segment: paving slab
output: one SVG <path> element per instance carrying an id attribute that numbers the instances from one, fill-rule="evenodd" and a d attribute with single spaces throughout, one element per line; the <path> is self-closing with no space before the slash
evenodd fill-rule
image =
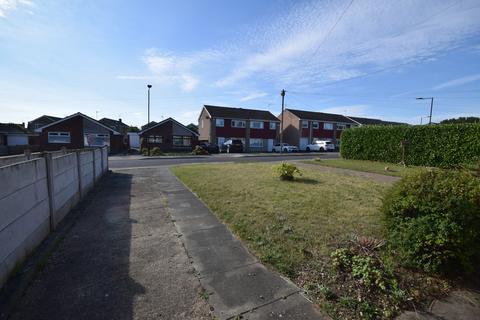
<path id="1" fill-rule="evenodd" d="M 255 264 L 224 272 L 215 273 L 200 280 L 207 293 L 210 294 L 209 301 L 215 308 L 216 315 L 221 319 L 227 319 L 233 316 L 241 314 L 283 298 L 300 291 L 298 287 L 288 282 L 276 274 L 267 269 L 260 262 Z M 286 300 L 280 304 L 285 303 Z"/>
<path id="2" fill-rule="evenodd" d="M 306 320 L 311 320 L 318 319 L 319 311 L 315 309 L 311 303 L 300 293 L 296 293 L 284 298 L 280 299 L 244 314 L 241 315 L 242 319 L 247 320 L 287 320 L 295 320 L 299 319 Z M 325 314 L 324 318 L 328 318 Z"/>

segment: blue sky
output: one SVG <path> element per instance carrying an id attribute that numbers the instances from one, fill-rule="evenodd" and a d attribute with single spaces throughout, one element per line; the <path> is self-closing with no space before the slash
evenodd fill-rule
<path id="1" fill-rule="evenodd" d="M 476 0 L 371 1 L 367 0 L 303 1 L 270 0 L 266 1 L 190 0 L 163 1 L 79 0 L 0 0 L 0 122 L 26 122 L 44 114 L 65 116 L 79 111 L 93 117 L 121 118 L 131 125 L 141 125 L 147 122 L 146 83 L 152 83 L 151 118 L 158 121 L 170 116 L 186 124 L 196 121 L 203 104 L 210 104 L 267 109 L 278 115 L 280 111 L 280 90 L 286 88 L 286 107 L 338 113 L 416 123 L 429 112 L 429 101 L 416 101 L 417 96 L 435 97 L 433 121 L 460 116 L 480 116 L 480 2 Z"/>

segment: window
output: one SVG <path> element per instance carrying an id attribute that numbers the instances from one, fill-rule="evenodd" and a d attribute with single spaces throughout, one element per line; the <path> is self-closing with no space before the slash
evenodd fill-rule
<path id="1" fill-rule="evenodd" d="M 216 119 L 216 127 L 224 127 L 224 119 Z"/>
<path id="2" fill-rule="evenodd" d="M 324 125 L 324 129 L 327 130 L 333 130 L 333 123 L 331 123 L 325 122 Z"/>
<path id="3" fill-rule="evenodd" d="M 110 139 L 109 134 L 103 134 L 88 133 L 84 134 L 84 146 L 93 147 L 98 147 L 109 146 L 110 144 Z"/>
<path id="4" fill-rule="evenodd" d="M 346 125 L 345 124 L 341 124 L 337 123 L 336 127 L 339 131 L 340 130 L 346 129 Z"/>
<path id="5" fill-rule="evenodd" d="M 201 128 L 204 128 L 204 119 L 202 119 L 201 122 Z"/>
<path id="6" fill-rule="evenodd" d="M 163 137 L 161 136 L 149 136 L 148 138 L 148 142 L 151 143 L 159 143 L 159 144 L 163 143 Z"/>
<path id="7" fill-rule="evenodd" d="M 191 137 L 189 136 L 173 136 L 173 146 L 186 147 L 192 146 L 191 145 Z"/>
<path id="8" fill-rule="evenodd" d="M 312 123 L 313 129 L 319 129 L 319 122 L 314 122 Z"/>
<path id="9" fill-rule="evenodd" d="M 269 128 L 272 130 L 276 130 L 277 124 L 276 122 L 270 122 L 269 124 Z"/>
<path id="10" fill-rule="evenodd" d="M 241 120 L 232 120 L 231 122 L 231 126 L 237 128 L 245 128 L 246 124 L 245 121 Z"/>
<path id="11" fill-rule="evenodd" d="M 60 143 L 67 144 L 71 142 L 70 136 L 70 132 L 48 132 L 48 143 Z"/>
<path id="12" fill-rule="evenodd" d="M 250 138 L 249 143 L 250 147 L 254 147 L 259 148 L 263 147 L 263 139 Z"/>
<path id="13" fill-rule="evenodd" d="M 306 120 L 302 120 L 302 128 L 308 128 L 308 121 Z"/>
<path id="14" fill-rule="evenodd" d="M 264 122 L 260 121 L 251 121 L 250 126 L 251 128 L 258 129 L 263 129 L 264 127 Z"/>

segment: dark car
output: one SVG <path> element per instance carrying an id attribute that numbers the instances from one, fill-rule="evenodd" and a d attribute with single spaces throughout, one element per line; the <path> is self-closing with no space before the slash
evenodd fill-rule
<path id="1" fill-rule="evenodd" d="M 211 154 L 215 153 L 219 153 L 219 146 L 215 144 L 212 144 L 208 142 L 201 142 L 197 145 L 201 147 L 209 153 Z"/>
<path id="2" fill-rule="evenodd" d="M 239 153 L 243 152 L 243 143 L 241 140 L 237 139 L 230 139 L 226 141 L 225 141 L 221 147 L 221 152 L 232 153 Z"/>

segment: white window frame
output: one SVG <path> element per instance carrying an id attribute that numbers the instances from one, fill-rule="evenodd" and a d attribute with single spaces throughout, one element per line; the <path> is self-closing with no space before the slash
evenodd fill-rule
<path id="1" fill-rule="evenodd" d="M 255 129 L 264 129 L 264 122 L 262 121 L 251 121 L 250 124 L 250 128 Z"/>
<path id="2" fill-rule="evenodd" d="M 67 144 L 71 143 L 71 139 L 70 132 L 48 132 L 48 143 L 56 144 L 54 143 L 63 144 Z M 55 141 L 53 137 L 57 137 L 57 139 L 61 137 L 63 137 L 66 139 L 63 141 L 58 141 L 60 140 Z M 52 141 L 51 139 L 52 137 Z"/>
<path id="3" fill-rule="evenodd" d="M 319 122 L 318 121 L 314 121 L 313 123 L 312 121 L 312 128 L 315 129 L 319 129 L 320 125 L 319 127 Z"/>
<path id="4" fill-rule="evenodd" d="M 326 130 L 333 130 L 334 126 L 333 128 L 333 123 L 329 122 L 324 122 L 323 129 Z"/>
<path id="5" fill-rule="evenodd" d="M 302 120 L 301 123 L 302 128 L 307 128 L 309 127 L 308 122 L 308 120 Z"/>
<path id="6" fill-rule="evenodd" d="M 162 144 L 163 142 L 163 136 L 151 135 L 153 136 L 148 136 L 148 143 L 155 143 Z"/>
<path id="7" fill-rule="evenodd" d="M 337 130 L 342 130 L 346 129 L 346 124 L 341 123 L 337 123 L 336 126 Z"/>
<path id="8" fill-rule="evenodd" d="M 275 122 L 270 122 L 269 125 L 269 129 L 274 130 L 276 130 L 277 126 L 277 123 Z"/>
<path id="9" fill-rule="evenodd" d="M 84 136 L 84 146 L 97 147 L 110 146 L 110 135 L 108 134 L 101 134 L 89 133 L 85 133 Z M 89 144 L 88 142 L 88 138 L 89 136 L 93 136 L 95 138 L 103 138 L 103 143 L 101 144 Z"/>
<path id="10" fill-rule="evenodd" d="M 255 148 L 263 148 L 263 139 L 259 138 L 250 138 L 249 141 L 249 146 Z"/>
<path id="11" fill-rule="evenodd" d="M 245 128 L 246 126 L 246 121 L 242 120 L 231 120 L 231 127 L 234 128 Z"/>
<path id="12" fill-rule="evenodd" d="M 216 128 L 217 127 L 224 127 L 224 119 L 220 118 L 219 118 L 215 119 Z"/>

